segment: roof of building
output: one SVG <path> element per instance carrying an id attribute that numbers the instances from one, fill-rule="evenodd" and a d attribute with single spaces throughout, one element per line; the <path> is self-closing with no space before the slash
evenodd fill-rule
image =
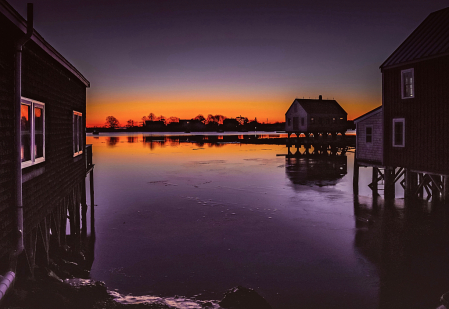
<path id="1" fill-rule="evenodd" d="M 377 113 L 378 112 L 382 112 L 382 105 L 378 107 L 358 117 L 353 120 L 355 124 Z"/>
<path id="2" fill-rule="evenodd" d="M 334 100 L 312 99 L 300 99 L 296 98 L 292 104 L 293 105 L 296 101 L 301 105 L 308 114 L 343 114 L 347 115 L 346 111 L 340 106 L 338 102 Z"/>
<path id="3" fill-rule="evenodd" d="M 76 68 L 57 51 L 35 30 L 34 31 L 31 40 L 35 42 L 39 46 L 49 55 L 53 58 L 72 73 L 76 77 L 87 87 L 90 87 L 90 83 Z M 26 33 L 27 29 L 27 22 L 9 3 L 4 0 L 0 0 L 0 12 L 23 32 Z"/>
<path id="4" fill-rule="evenodd" d="M 388 67 L 419 60 L 431 58 L 449 54 L 449 7 L 432 13 L 407 37 L 407 38 L 386 60 L 380 67 L 382 69 Z"/>

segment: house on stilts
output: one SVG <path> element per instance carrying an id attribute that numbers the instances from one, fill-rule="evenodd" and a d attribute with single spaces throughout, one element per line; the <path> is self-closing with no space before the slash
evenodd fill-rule
<path id="1" fill-rule="evenodd" d="M 322 135 L 326 136 L 329 134 L 335 135 L 339 133 L 344 135 L 347 129 L 347 113 L 339 104 L 336 100 L 323 100 L 321 94 L 318 99 L 295 99 L 285 114 L 285 130 L 290 138 L 291 133 L 298 135 L 303 134 L 308 138 L 311 134 L 315 137 Z"/>
<path id="2" fill-rule="evenodd" d="M 356 119 L 357 131 L 357 151 L 354 173 L 354 189 L 358 191 L 358 166 L 373 166 L 373 181 L 370 186 L 377 192 L 377 185 L 380 181 L 384 182 L 385 197 L 394 197 L 395 182 L 400 182 L 404 188 L 406 196 L 449 200 L 449 138 L 445 135 L 449 133 L 449 98 L 446 94 L 449 82 L 449 10 L 449 7 L 430 14 L 386 60 L 380 67 L 383 81 L 383 98 L 382 107 L 374 110 Z M 380 135 L 383 142 L 377 143 Z M 382 119 L 382 126 L 378 125 Z"/>
<path id="3" fill-rule="evenodd" d="M 67 238 L 66 229 L 70 231 L 70 238 L 76 243 L 87 231 L 86 177 L 90 174 L 90 205 L 93 206 L 93 177 L 92 148 L 85 143 L 86 90 L 90 85 L 89 81 L 70 63 L 59 53 L 33 28 L 33 4 L 28 5 L 27 21 L 6 0 L 0 0 L 0 193 L 0 301 L 10 287 L 18 271 L 32 273 L 36 264 L 48 265 L 52 248 L 65 246 Z M 91 207 L 91 221 L 93 218 L 93 207 Z"/>

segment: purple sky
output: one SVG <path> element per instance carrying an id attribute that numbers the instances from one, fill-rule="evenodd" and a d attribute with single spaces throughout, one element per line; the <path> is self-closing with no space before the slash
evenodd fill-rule
<path id="1" fill-rule="evenodd" d="M 325 98 L 335 98 L 347 111 L 349 120 L 381 104 L 381 77 L 379 66 L 425 18 L 429 13 L 447 6 L 447 1 L 315 1 L 196 1 L 104 0 L 88 1 L 34 0 L 35 27 L 41 35 L 73 64 L 91 81 L 92 88 L 88 90 L 88 124 L 101 124 L 111 112 L 124 123 L 129 117 L 137 120 L 151 112 L 166 116 L 193 117 L 198 114 L 219 113 L 232 118 L 241 114 L 250 118 L 282 120 L 284 113 L 295 97 L 317 97 L 320 93 Z M 9 0 L 14 8 L 26 17 L 26 0 Z M 127 118 L 120 119 L 120 112 Z"/>

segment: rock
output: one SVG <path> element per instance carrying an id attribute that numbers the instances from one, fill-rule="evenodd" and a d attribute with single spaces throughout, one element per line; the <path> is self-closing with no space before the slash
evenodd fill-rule
<path id="1" fill-rule="evenodd" d="M 219 304 L 222 308 L 237 309 L 272 309 L 272 308 L 265 299 L 252 289 L 239 286 L 231 289 L 226 292 L 223 299 Z"/>

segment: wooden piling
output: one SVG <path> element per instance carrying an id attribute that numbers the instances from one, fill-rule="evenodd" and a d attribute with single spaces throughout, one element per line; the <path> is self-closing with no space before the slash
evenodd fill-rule
<path id="1" fill-rule="evenodd" d="M 372 191 L 373 199 L 378 195 L 378 168 L 373 166 L 372 169 L 372 180 L 371 187 Z"/>
<path id="2" fill-rule="evenodd" d="M 91 235 L 95 235 L 95 213 L 94 209 L 95 205 L 94 200 L 94 175 L 93 168 L 90 172 L 90 196 L 91 214 Z"/>
<path id="3" fill-rule="evenodd" d="M 384 188 L 384 195 L 385 199 L 394 199 L 395 197 L 395 168 L 393 167 L 386 167 L 384 171 L 384 179 L 385 183 Z"/>
<path id="4" fill-rule="evenodd" d="M 449 177 L 448 175 L 444 175 L 446 176 L 443 176 L 443 193 L 442 197 L 443 201 L 448 202 L 449 202 Z"/>
<path id="5" fill-rule="evenodd" d="M 416 191 L 418 187 L 418 174 L 414 172 L 413 173 L 410 169 L 406 169 L 405 174 L 406 179 L 405 180 L 405 190 L 404 194 L 406 198 L 413 198 L 416 193 Z"/>
<path id="6" fill-rule="evenodd" d="M 358 185 L 359 179 L 359 165 L 356 159 L 354 159 L 354 163 L 353 180 L 353 194 L 358 196 L 359 192 L 358 188 L 359 189 Z"/>
<path id="7" fill-rule="evenodd" d="M 82 224 L 81 234 L 84 239 L 87 235 L 87 210 L 86 191 L 86 180 L 84 179 L 81 190 L 81 200 Z"/>

